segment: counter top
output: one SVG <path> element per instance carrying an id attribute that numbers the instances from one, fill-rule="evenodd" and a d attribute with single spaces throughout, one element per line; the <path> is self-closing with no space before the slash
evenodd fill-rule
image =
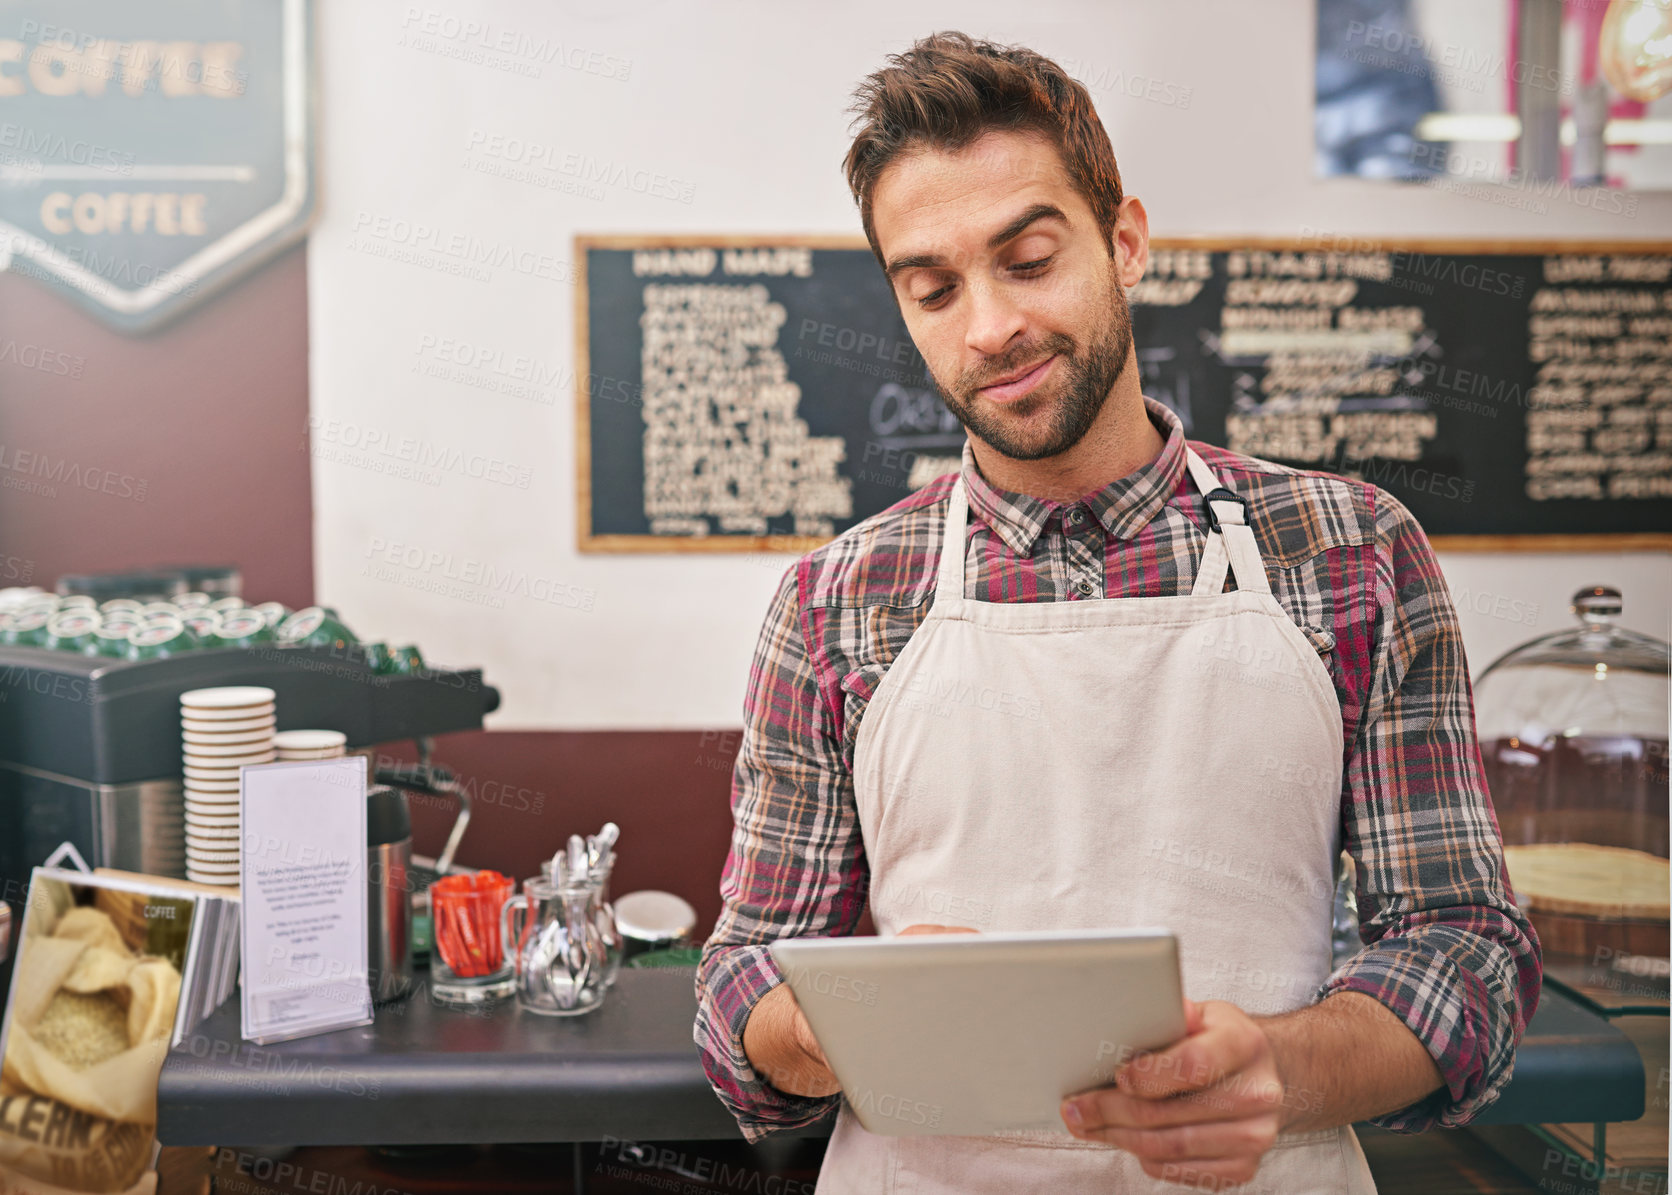
<path id="1" fill-rule="evenodd" d="M 601 1009 L 576 1019 L 520 1013 L 510 1001 L 478 1012 L 434 1005 L 422 986 L 404 1002 L 378 1008 L 374 1024 L 262 1047 L 240 1040 L 238 999 L 229 1000 L 169 1053 L 159 1079 L 157 1136 L 164 1145 L 297 1145 L 689 1140 L 740 1137 L 734 1121 L 710 1090 L 692 1040 L 695 1003 L 693 971 L 671 969 L 624 969 Z M 1503 1096 L 1477 1123 L 1620 1121 L 1642 1115 L 1644 1080 L 1640 1055 L 1621 1032 L 1559 992 L 1547 987 L 1518 1055 L 1516 1074 Z"/>

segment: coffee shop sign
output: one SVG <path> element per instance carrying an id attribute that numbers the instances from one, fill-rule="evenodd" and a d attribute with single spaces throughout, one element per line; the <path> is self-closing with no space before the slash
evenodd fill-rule
<path id="1" fill-rule="evenodd" d="M 314 207 L 310 0 L 146 0 L 25 0 L 0 6 L 0 266 L 65 292 L 106 322 L 129 333 L 151 330 L 303 236 Z"/>

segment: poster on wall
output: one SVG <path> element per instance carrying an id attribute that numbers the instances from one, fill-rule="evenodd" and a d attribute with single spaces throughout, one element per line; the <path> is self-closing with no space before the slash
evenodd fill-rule
<path id="1" fill-rule="evenodd" d="M 158 0 L 142 5 L 106 0 L 23 0 L 0 3 L 0 267 L 64 292 L 110 326 L 132 333 L 150 331 L 302 237 L 315 207 L 310 0 Z"/>

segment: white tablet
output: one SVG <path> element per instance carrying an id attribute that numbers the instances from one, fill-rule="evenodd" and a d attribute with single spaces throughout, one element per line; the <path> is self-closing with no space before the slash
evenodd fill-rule
<path id="1" fill-rule="evenodd" d="M 770 946 L 860 1124 L 883 1135 L 979 1135 L 1011 1131 L 1066 1131 L 1058 1111 L 1064 1096 L 1108 1083 L 1135 1051 L 1161 1048 L 1184 1036 L 1185 1022 L 1176 937 L 1165 929 L 1129 929 L 779 940 Z"/>

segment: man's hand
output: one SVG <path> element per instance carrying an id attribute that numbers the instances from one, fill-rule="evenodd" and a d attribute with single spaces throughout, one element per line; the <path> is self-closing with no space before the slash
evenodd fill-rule
<path id="1" fill-rule="evenodd" d="M 1110 1144 L 1135 1154 L 1150 1177 L 1178 1183 L 1232 1185 L 1252 1180 L 1262 1158 L 1291 1119 L 1274 1050 L 1260 1024 L 1237 1006 L 1216 1000 L 1199 1004 L 1186 1000 L 1187 1036 L 1162 1051 L 1138 1055 L 1115 1072 L 1112 1085 L 1065 1099 L 1061 1113 L 1070 1132 L 1078 1138 Z"/>
<path id="2" fill-rule="evenodd" d="M 758 1001 L 745 1025 L 742 1044 L 752 1066 L 775 1087 L 786 1094 L 809 1097 L 830 1095 L 839 1091 L 840 1087 L 788 984 L 779 984 Z"/>
<path id="3" fill-rule="evenodd" d="M 744 1030 L 743 1045 L 751 1065 L 776 1089 L 790 1095 L 820 1097 L 840 1092 L 840 1086 L 788 984 L 779 984 L 762 997 L 751 1013 Z M 944 933 L 976 933 L 967 927 L 915 924 L 901 931 L 899 936 Z"/>

